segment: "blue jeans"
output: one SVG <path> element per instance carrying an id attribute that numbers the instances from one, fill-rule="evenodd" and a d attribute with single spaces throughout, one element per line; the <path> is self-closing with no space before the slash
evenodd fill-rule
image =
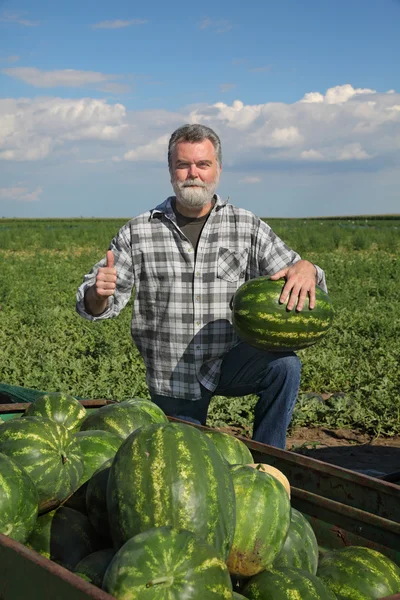
<path id="1" fill-rule="evenodd" d="M 181 399 L 151 394 L 152 400 L 168 415 L 199 424 L 205 425 L 209 404 L 213 395 L 237 397 L 253 394 L 257 395 L 259 399 L 255 407 L 253 430 L 253 440 L 284 449 L 286 445 L 286 433 L 289 425 L 299 389 L 300 381 L 301 361 L 294 352 L 270 352 L 256 349 L 244 343 L 240 343 L 226 353 L 222 363 L 220 379 L 217 387 L 213 393 L 201 386 L 202 396 L 200 400 Z"/>

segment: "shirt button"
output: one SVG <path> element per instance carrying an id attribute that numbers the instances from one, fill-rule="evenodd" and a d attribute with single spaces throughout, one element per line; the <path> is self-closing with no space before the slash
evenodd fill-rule
<path id="1" fill-rule="evenodd" d="M 196 323 L 196 327 L 197 325 L 198 327 L 201 325 L 200 321 L 197 321 Z"/>
<path id="2" fill-rule="evenodd" d="M 198 277 L 200 276 L 200 272 L 198 271 L 197 270 L 195 274 L 197 278 Z"/>
<path id="3" fill-rule="evenodd" d="M 200 350 L 200 346 L 198 344 L 196 347 L 197 350 Z"/>
<path id="4" fill-rule="evenodd" d="M 200 301 L 200 296 L 196 296 L 195 300 L 198 302 Z"/>
<path id="5" fill-rule="evenodd" d="M 188 250 L 189 253 L 193 252 L 193 248 L 191 247 L 189 247 Z"/>

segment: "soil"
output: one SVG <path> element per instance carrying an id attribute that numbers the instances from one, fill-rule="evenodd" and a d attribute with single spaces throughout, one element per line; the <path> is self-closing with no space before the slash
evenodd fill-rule
<path id="1" fill-rule="evenodd" d="M 287 439 L 287 449 L 295 452 L 345 468 L 388 480 L 400 484 L 400 435 L 389 438 L 375 438 L 346 429 L 339 429 L 331 430 L 323 428 L 297 428 Z"/>

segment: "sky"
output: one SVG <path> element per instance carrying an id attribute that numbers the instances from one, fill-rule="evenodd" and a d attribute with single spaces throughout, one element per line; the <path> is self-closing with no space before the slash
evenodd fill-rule
<path id="1" fill-rule="evenodd" d="M 132 217 L 149 210 L 173 194 L 167 164 L 168 138 L 177 127 L 187 123 L 203 123 L 216 131 L 222 142 L 223 167 L 218 193 L 237 206 L 245 207 L 262 217 L 294 217 L 400 213 L 400 0 L 254 0 L 248 3 L 235 0 L 207 3 L 160 2 L 136 3 L 126 0 L 70 0 L 66 3 L 41 0 L 0 0 L 0 217 Z"/>

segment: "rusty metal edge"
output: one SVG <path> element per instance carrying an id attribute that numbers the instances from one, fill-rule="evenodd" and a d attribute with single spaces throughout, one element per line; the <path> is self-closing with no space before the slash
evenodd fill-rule
<path id="1" fill-rule="evenodd" d="M 364 537 L 373 542 L 384 544 L 388 548 L 398 551 L 400 547 L 400 524 L 354 507 L 329 499 L 296 487 L 291 487 L 291 503 L 293 507 L 309 515 L 320 519 L 333 525 L 340 523 L 341 528 L 351 533 Z"/>
<path id="2" fill-rule="evenodd" d="M 6 547 L 27 560 L 34 563 L 43 569 L 50 572 L 55 576 L 65 581 L 73 587 L 84 593 L 90 598 L 94 600 L 115 600 L 115 597 L 86 581 L 74 573 L 68 570 L 38 553 L 29 549 L 24 545 L 0 533 L 0 546 Z"/>
<path id="3" fill-rule="evenodd" d="M 0 414 L 20 413 L 25 412 L 31 403 L 20 403 L 0 404 Z M 99 408 L 105 405 L 115 403 L 115 401 L 107 399 L 89 399 L 87 400 L 80 400 L 79 402 L 86 408 Z"/>

